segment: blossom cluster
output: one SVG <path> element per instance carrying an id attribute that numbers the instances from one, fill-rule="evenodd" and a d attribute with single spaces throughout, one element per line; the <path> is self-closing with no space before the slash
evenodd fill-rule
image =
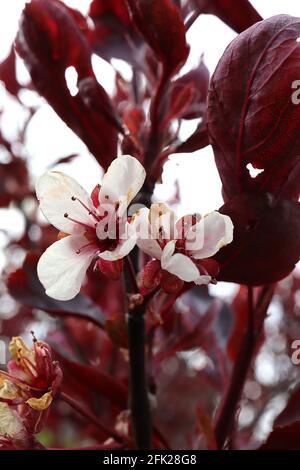
<path id="1" fill-rule="evenodd" d="M 69 300 L 76 296 L 79 292 L 87 270 L 91 263 L 109 277 L 116 279 L 122 274 L 122 261 L 136 246 L 150 258 L 141 275 L 144 289 L 153 289 L 159 285 L 166 291 L 181 289 L 184 283 L 207 284 L 215 281 L 218 271 L 218 264 L 211 258 L 223 247 L 233 240 L 233 225 L 230 218 L 215 211 L 202 218 L 197 215 L 189 215 L 177 219 L 173 211 L 163 203 L 153 203 L 150 208 L 142 207 L 129 216 L 129 206 L 141 189 L 145 181 L 146 173 L 141 163 L 135 158 L 129 155 L 123 155 L 113 160 L 102 180 L 101 186 L 97 185 L 90 196 L 73 178 L 57 171 L 48 171 L 37 180 L 36 191 L 41 210 L 50 223 L 59 230 L 58 240 L 47 249 L 41 257 L 38 264 L 38 276 L 46 291 L 47 295 L 59 300 Z"/>
<path id="2" fill-rule="evenodd" d="M 9 345 L 9 350 L 12 357 L 7 366 L 7 371 L 0 371 L 0 449 L 22 449 L 33 448 L 38 445 L 34 438 L 35 434 L 41 431 L 47 419 L 51 403 L 59 391 L 62 380 L 62 372 L 58 363 L 53 360 L 51 350 L 48 344 L 38 340 L 33 335 L 33 348 L 28 347 L 20 337 L 13 337 Z"/>

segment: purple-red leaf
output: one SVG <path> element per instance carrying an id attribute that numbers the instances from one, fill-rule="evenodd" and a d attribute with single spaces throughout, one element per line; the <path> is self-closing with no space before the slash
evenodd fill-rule
<path id="1" fill-rule="evenodd" d="M 134 24 L 153 50 L 159 60 L 163 65 L 165 75 L 169 76 L 177 71 L 180 66 L 186 61 L 189 52 L 189 48 L 186 42 L 184 24 L 179 10 L 171 0 L 127 0 Z"/>
<path id="2" fill-rule="evenodd" d="M 243 31 L 262 19 L 258 12 L 255 9 L 248 0 L 239 0 L 238 6 L 236 0 L 196 0 L 196 8 L 200 10 L 201 13 L 213 14 L 217 16 L 234 30 L 239 33 Z"/>
<path id="3" fill-rule="evenodd" d="M 67 7 L 58 0 L 33 0 L 25 6 L 22 16 L 17 41 L 17 49 L 28 68 L 34 85 L 39 93 L 46 99 L 56 112 L 75 133 L 82 139 L 98 161 L 106 168 L 117 154 L 117 130 L 115 124 L 116 120 L 111 102 L 105 91 L 96 80 L 91 63 L 91 49 L 83 28 L 84 18 L 77 12 Z M 79 92 L 74 96 L 71 95 L 67 86 L 65 75 L 66 69 L 71 66 L 75 67 L 78 77 Z M 93 94 L 97 96 L 97 109 L 92 109 L 88 101 L 89 96 L 86 96 L 86 87 L 80 92 L 80 84 L 87 79 L 93 84 Z M 102 100 L 102 106 L 98 103 Z"/>
<path id="4" fill-rule="evenodd" d="M 209 71 L 201 58 L 198 66 L 192 69 L 187 73 L 183 75 L 173 82 L 171 102 L 178 96 L 187 85 L 192 85 L 195 92 L 195 98 L 191 104 L 189 104 L 189 108 L 187 112 L 181 117 L 185 119 L 193 119 L 203 117 L 206 110 L 206 102 L 207 98 L 210 75 Z"/>
<path id="5" fill-rule="evenodd" d="M 292 271 L 300 256 L 300 203 L 281 198 L 277 203 L 271 194 L 256 195 L 240 194 L 227 203 L 219 211 L 231 217 L 234 227 L 234 238 L 232 243 L 221 249 L 215 258 L 220 264 L 219 280 L 228 281 L 251 285 L 261 285 L 275 282 L 285 277 Z"/>
<path id="6" fill-rule="evenodd" d="M 7 163 L 0 163 L 0 207 L 7 207 L 11 201 L 20 202 L 25 197 L 31 193 L 31 190 L 29 186 L 29 178 L 28 171 L 26 166 L 26 162 L 22 158 L 16 157 L 12 157 L 11 161 Z M 1 135 L 0 137 L 0 146 L 1 144 Z"/>
<path id="7" fill-rule="evenodd" d="M 300 77 L 300 46 L 298 40 L 300 33 L 300 19 L 285 15 L 278 15 L 254 25 L 235 39 L 229 46 L 222 57 L 212 78 L 210 87 L 208 107 L 208 128 L 214 151 L 217 165 L 222 180 L 224 196 L 226 200 L 243 191 L 280 193 L 282 197 L 298 199 L 300 191 L 300 135 L 299 131 L 300 107 L 292 97 L 296 90 L 294 82 Z M 255 178 L 251 177 L 247 168 L 249 164 L 254 168 L 265 170 Z"/>
<path id="8" fill-rule="evenodd" d="M 8 55 L 4 61 L 0 63 L 0 81 L 3 81 L 6 89 L 8 92 L 17 97 L 19 91 L 21 88 L 16 76 L 16 56 L 13 46 Z"/>
<path id="9" fill-rule="evenodd" d="M 27 307 L 41 309 L 54 316 L 72 316 L 90 321 L 101 327 L 104 326 L 105 318 L 99 308 L 94 305 L 86 296 L 80 294 L 70 301 L 59 301 L 51 298 L 46 295 L 44 289 L 37 276 L 37 264 L 39 256 L 33 253 L 28 253 L 23 264 L 23 267 L 10 274 L 7 279 L 7 285 L 10 295 L 16 300 Z"/>
<path id="10" fill-rule="evenodd" d="M 275 421 L 275 425 L 278 426 L 285 426 L 295 421 L 300 421 L 300 388 L 299 386 L 294 390 L 293 390 L 285 408 L 284 409 L 278 416 Z"/>
<path id="11" fill-rule="evenodd" d="M 72 361 L 64 356 L 56 350 L 55 351 L 64 372 L 66 371 L 71 374 L 73 378 L 79 380 L 89 391 L 93 391 L 103 396 L 112 402 L 116 406 L 120 408 L 121 410 L 127 408 L 127 396 L 128 394 L 127 387 L 113 377 L 103 372 L 98 368 L 77 362 Z"/>
<path id="12" fill-rule="evenodd" d="M 209 145 L 209 140 L 205 121 L 201 121 L 199 125 L 197 127 L 194 133 L 185 141 L 180 144 L 176 147 L 176 153 L 194 152 Z"/>
<path id="13" fill-rule="evenodd" d="M 92 42 L 94 50 L 102 57 L 109 60 L 113 57 L 131 61 L 135 58 L 135 45 L 140 44 L 140 39 L 132 24 L 125 0 L 93 0 L 90 7 L 89 15 L 92 19 L 95 25 L 95 29 L 92 34 Z"/>
<path id="14" fill-rule="evenodd" d="M 276 426 L 273 430 L 264 444 L 260 448 L 260 450 L 300 450 L 300 438 L 299 440 L 300 432 L 300 421 L 297 421 L 285 426 Z"/>

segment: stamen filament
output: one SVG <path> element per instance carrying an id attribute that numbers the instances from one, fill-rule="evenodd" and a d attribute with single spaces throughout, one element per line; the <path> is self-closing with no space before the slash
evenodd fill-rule
<path id="1" fill-rule="evenodd" d="M 23 363 L 23 367 L 31 374 L 33 378 L 36 378 L 38 375 L 37 371 L 34 365 L 28 358 L 24 357 L 20 357 L 20 362 Z"/>
<path id="2" fill-rule="evenodd" d="M 15 377 L 12 375 L 2 370 L 0 370 L 0 375 L 4 376 L 5 377 L 11 382 L 15 384 L 21 388 L 26 390 L 30 389 L 34 391 L 41 391 L 41 389 L 34 387 L 20 379 L 20 378 Z"/>
<path id="3" fill-rule="evenodd" d="M 76 249 L 76 254 L 80 254 L 82 250 L 88 247 L 89 246 L 93 245 L 93 242 L 91 242 L 89 243 L 85 245 L 84 245 L 77 250 Z"/>
<path id="4" fill-rule="evenodd" d="M 70 217 L 68 213 L 66 213 L 65 212 L 64 217 L 73 222 L 89 230 L 92 229 L 93 229 L 93 227 L 82 222 L 78 221 L 77 220 Z"/>
<path id="5" fill-rule="evenodd" d="M 88 213 L 90 215 L 92 215 L 97 222 L 100 220 L 96 213 L 92 212 L 89 207 L 84 204 L 81 200 L 74 196 L 73 196 L 71 197 L 72 201 L 78 201 L 81 205 Z"/>

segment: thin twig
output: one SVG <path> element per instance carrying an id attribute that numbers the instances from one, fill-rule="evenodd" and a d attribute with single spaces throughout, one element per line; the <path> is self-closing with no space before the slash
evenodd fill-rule
<path id="1" fill-rule="evenodd" d="M 129 274 L 130 279 L 132 287 L 134 293 L 139 293 L 139 288 L 137 283 L 136 276 L 132 262 L 130 256 L 127 256 L 124 258 L 126 267 Z"/>
<path id="2" fill-rule="evenodd" d="M 229 387 L 222 403 L 216 420 L 215 431 L 216 440 L 219 449 L 223 449 L 232 431 L 234 425 L 237 408 L 241 398 L 245 383 L 252 361 L 253 356 L 256 349 L 257 341 L 259 337 L 268 306 L 272 298 L 273 286 L 267 288 L 270 295 L 266 295 L 266 289 L 262 290 L 260 297 L 255 309 L 253 303 L 253 288 L 248 286 L 248 319 L 247 328 L 236 363 L 234 366 Z M 260 317 L 260 323 L 256 326 L 256 316 Z"/>

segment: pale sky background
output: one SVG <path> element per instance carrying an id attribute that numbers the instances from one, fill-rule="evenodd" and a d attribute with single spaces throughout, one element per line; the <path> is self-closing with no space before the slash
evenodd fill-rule
<path id="1" fill-rule="evenodd" d="M 37 99 L 43 103 L 29 125 L 26 138 L 28 143 L 27 148 L 33 179 L 45 171 L 49 164 L 59 158 L 72 153 L 79 153 L 80 157 L 70 164 L 60 166 L 61 170 L 67 172 L 79 180 L 86 189 L 91 190 L 99 181 L 102 174 L 99 167 L 82 142 L 69 130 L 52 109 L 32 92 L 27 92 L 20 95 L 24 102 L 36 102 Z M 177 212 L 184 213 L 199 212 L 203 214 L 219 208 L 222 204 L 221 185 L 214 161 L 211 148 L 208 147 L 193 154 L 176 155 L 166 164 L 163 176 L 163 185 L 157 186 L 156 197 L 162 199 L 172 196 L 174 189 L 174 181 L 178 179 L 180 186 L 182 200 Z M 190 57 L 184 71 L 197 64 L 200 56 L 203 52 L 205 62 L 212 74 L 225 48 L 237 34 L 217 18 L 210 15 L 201 15 L 189 31 L 187 39 L 191 47 Z M 15 36 L 21 11 L 26 2 L 22 0 L 12 0 L 0 3 L 0 61 L 5 57 Z M 264 18 L 280 13 L 300 15 L 300 3 L 296 0 L 253 0 L 252 3 Z M 16 124 L 24 118 L 17 102 L 7 96 L 0 83 L 0 105 L 4 110 L 4 129 L 7 136 L 12 139 Z M 0 228 L 5 229 L 14 234 L 18 233 L 23 227 L 22 217 L 14 208 L 0 210 Z M 96 73 L 101 83 L 109 92 L 112 88 L 114 73 L 112 67 L 95 56 L 94 63 Z M 87 12 L 91 0 L 64 0 L 67 5 L 80 9 L 83 13 Z M 121 61 L 114 61 L 114 66 L 128 76 L 128 71 Z M 21 80 L 26 80 L 26 71 L 21 63 L 17 71 Z M 185 131 L 187 137 L 191 132 L 193 124 L 187 123 Z M 0 270 L 4 263 L 3 255 L 0 250 Z M 73 75 L 70 71 L 68 76 L 71 87 Z M 0 249 L 5 243 L 0 234 Z"/>

